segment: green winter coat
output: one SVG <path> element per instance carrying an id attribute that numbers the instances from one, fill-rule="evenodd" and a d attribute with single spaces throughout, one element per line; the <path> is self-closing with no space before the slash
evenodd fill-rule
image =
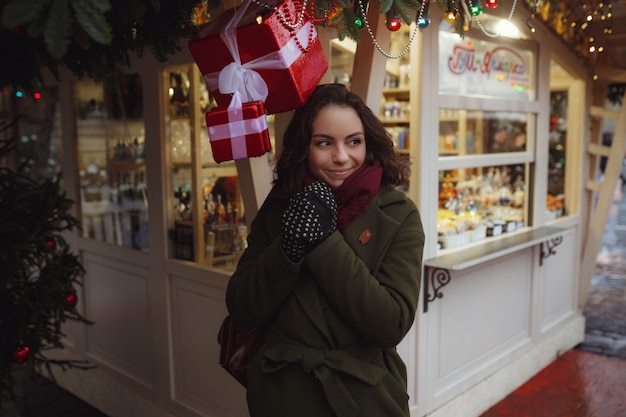
<path id="1" fill-rule="evenodd" d="M 251 417 L 398 417 L 409 416 L 406 368 L 395 348 L 412 326 L 417 308 L 422 269 L 424 234 L 419 213 L 414 203 L 398 191 L 386 187 L 373 199 L 369 207 L 341 232 L 335 232 L 305 256 L 301 263 L 293 263 L 283 253 L 279 240 L 281 217 L 287 203 L 274 188 L 252 222 L 247 248 L 229 282 L 226 297 L 228 309 L 234 321 L 244 326 L 269 321 L 271 325 L 267 340 L 248 370 L 247 400 Z"/>

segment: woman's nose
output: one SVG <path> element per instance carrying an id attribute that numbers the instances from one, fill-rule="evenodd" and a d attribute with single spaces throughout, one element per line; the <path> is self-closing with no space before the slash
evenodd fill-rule
<path id="1" fill-rule="evenodd" d="M 348 158 L 348 154 L 346 149 L 344 145 L 340 144 L 335 147 L 333 154 L 333 160 L 336 162 L 345 162 Z"/>

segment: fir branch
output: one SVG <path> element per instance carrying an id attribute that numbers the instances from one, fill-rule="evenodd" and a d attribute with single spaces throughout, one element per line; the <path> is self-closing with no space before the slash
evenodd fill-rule
<path id="1" fill-rule="evenodd" d="M 50 10 L 49 17 L 45 23 L 43 32 L 44 38 L 47 48 L 53 58 L 58 59 L 62 57 L 66 53 L 69 42 L 70 24 L 70 15 L 68 5 L 68 0 L 60 0 L 53 2 L 51 9 Z"/>
<path id="2" fill-rule="evenodd" d="M 22 366 L 27 366 L 31 371 L 47 369 L 51 375 L 51 365 L 68 367 L 83 366 L 72 361 L 59 361 L 45 357 L 42 352 L 54 348 L 63 348 L 63 324 L 69 320 L 92 325 L 67 299 L 81 284 L 81 279 L 85 272 L 78 256 L 71 251 L 70 247 L 60 233 L 78 226 L 78 221 L 69 213 L 74 203 L 61 192 L 61 176 L 37 182 L 24 175 L 20 169 L 15 172 L 5 167 L 0 169 L 0 267 L 0 358 L 0 398 L 12 398 L 13 391 L 15 355 L 23 348 L 29 348 L 30 355 Z M 11 147 L 8 141 L 0 150 L 0 155 Z M 15 122 L 1 125 L 0 131 L 5 131 Z M 16 138 L 12 137 L 10 141 L 15 142 Z"/>
<path id="3" fill-rule="evenodd" d="M 76 20 L 80 26 L 89 36 L 92 39 L 98 43 L 105 45 L 110 43 L 112 39 L 111 29 L 103 14 L 107 9 L 105 4 L 98 6 L 87 0 L 72 0 L 71 4 L 76 16 Z"/>
<path id="4" fill-rule="evenodd" d="M 31 1 L 13 0 L 5 6 L 2 12 L 1 25 L 8 30 L 26 24 L 41 14 L 44 9 L 50 2 L 50 0 L 35 0 Z"/>

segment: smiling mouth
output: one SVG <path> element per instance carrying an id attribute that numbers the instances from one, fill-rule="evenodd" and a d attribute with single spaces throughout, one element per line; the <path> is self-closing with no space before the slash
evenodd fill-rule
<path id="1" fill-rule="evenodd" d="M 344 170 L 336 171 L 329 171 L 329 174 L 336 177 L 344 177 L 348 175 L 352 171 L 348 169 Z"/>

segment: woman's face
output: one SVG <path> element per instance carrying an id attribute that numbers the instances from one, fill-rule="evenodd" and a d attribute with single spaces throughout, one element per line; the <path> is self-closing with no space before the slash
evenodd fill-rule
<path id="1" fill-rule="evenodd" d="M 365 136 L 362 122 L 355 110 L 351 106 L 328 105 L 319 111 L 312 125 L 312 133 L 309 148 L 308 162 L 310 171 L 315 178 L 325 182 L 333 188 L 339 187 L 345 180 L 362 166 L 365 160 L 366 152 Z"/>

